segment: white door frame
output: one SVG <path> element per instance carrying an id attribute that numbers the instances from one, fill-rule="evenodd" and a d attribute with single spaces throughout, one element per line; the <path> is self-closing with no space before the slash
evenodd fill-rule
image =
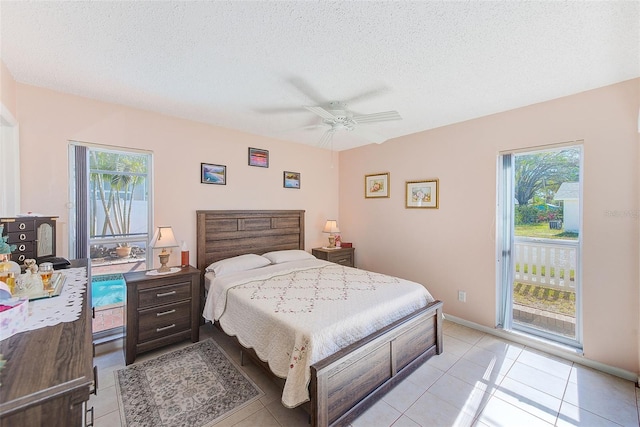
<path id="1" fill-rule="evenodd" d="M 582 193 L 584 160 L 584 146 L 582 140 L 552 145 L 500 152 L 498 156 L 497 167 L 496 253 L 496 279 L 497 283 L 496 308 L 496 325 L 506 330 L 513 330 L 581 349 L 583 344 L 582 317 L 582 274 L 581 261 L 583 234 L 583 200 Z M 579 212 L 579 240 L 577 250 L 577 261 L 575 274 L 576 288 L 576 311 L 575 316 L 576 322 L 575 339 L 569 339 L 553 333 L 542 331 L 520 324 L 514 329 L 512 289 L 514 277 L 514 260 L 513 251 L 515 234 L 513 222 L 515 215 L 513 207 L 515 203 L 513 191 L 515 183 L 514 161 L 512 161 L 508 172 L 503 159 L 508 155 L 514 160 L 515 156 L 542 151 L 559 149 L 572 146 L 580 148 L 579 180 L 580 184 Z"/>
<path id="2" fill-rule="evenodd" d="M 0 216 L 15 216 L 20 213 L 20 158 L 19 129 L 18 122 L 5 105 L 0 102 Z"/>

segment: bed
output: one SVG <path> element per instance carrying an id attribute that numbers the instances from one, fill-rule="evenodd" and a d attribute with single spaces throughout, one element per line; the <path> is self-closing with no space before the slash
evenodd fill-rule
<path id="1" fill-rule="evenodd" d="M 284 374 L 274 359 L 264 362 L 265 352 L 252 348 L 255 339 L 241 318 L 233 320 L 230 313 L 216 323 L 243 344 L 259 365 L 266 366 L 279 377 L 286 377 L 283 392 L 283 405 L 293 406 L 308 398 L 312 426 L 347 425 L 389 390 L 430 357 L 442 353 L 442 302 L 415 296 L 423 301 L 415 306 L 390 310 L 397 316 L 385 325 L 376 327 L 354 340 L 337 343 L 343 339 L 337 336 L 327 341 L 333 349 L 318 351 L 302 365 L 303 380 L 292 370 Z M 260 259 L 257 255 L 300 253 L 304 248 L 304 211 L 298 210 L 207 211 L 197 211 L 197 264 L 204 277 L 207 267 L 214 263 L 243 255 L 240 259 Z M 400 279 L 311 259 L 300 259 L 295 262 L 275 265 L 268 263 L 254 272 L 235 272 L 226 278 L 203 277 L 201 295 L 201 309 L 208 320 L 217 320 L 222 312 L 231 313 L 231 308 L 255 298 L 257 289 L 263 289 L 261 284 L 274 275 L 280 278 L 292 274 L 304 282 L 309 276 L 320 277 L 320 272 L 331 277 L 340 277 L 343 283 L 355 290 L 364 276 L 372 276 L 376 287 L 398 290 L 406 284 Z M 320 333 L 308 330 L 306 322 L 299 318 L 299 331 L 293 332 L 291 360 L 303 360 L 304 345 L 300 345 L 300 335 Z M 228 299 L 220 307 L 221 295 L 227 296 L 227 288 L 234 288 L 233 296 L 242 288 L 248 297 L 236 300 Z M 205 298 L 205 284 L 209 287 L 214 281 L 223 282 L 214 284 L 215 303 Z M 392 295 L 387 293 L 384 306 L 391 306 Z M 302 383 L 307 394 L 301 397 L 299 388 Z M 248 321 L 248 324 L 262 324 L 263 322 Z M 250 310 L 248 305 L 238 310 Z M 323 287 L 321 295 L 328 295 Z M 282 332 L 285 340 L 289 334 Z M 287 331 L 285 326 L 277 330 Z M 322 281 L 330 280 L 323 276 Z M 422 294 L 429 293 L 422 289 Z"/>

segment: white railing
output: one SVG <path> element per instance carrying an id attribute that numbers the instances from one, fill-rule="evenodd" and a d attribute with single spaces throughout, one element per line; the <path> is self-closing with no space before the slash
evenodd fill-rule
<path id="1" fill-rule="evenodd" d="M 562 290 L 575 291 L 575 281 L 578 241 L 519 237 L 515 237 L 515 281 L 523 283 L 539 285 Z"/>

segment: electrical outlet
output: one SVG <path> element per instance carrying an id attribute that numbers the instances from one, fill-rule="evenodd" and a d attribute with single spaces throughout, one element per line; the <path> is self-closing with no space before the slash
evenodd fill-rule
<path id="1" fill-rule="evenodd" d="M 458 291 L 458 300 L 462 302 L 466 302 L 466 292 L 464 291 Z"/>

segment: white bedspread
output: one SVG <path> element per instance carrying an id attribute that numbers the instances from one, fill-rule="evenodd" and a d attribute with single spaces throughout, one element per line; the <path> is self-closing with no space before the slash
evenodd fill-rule
<path id="1" fill-rule="evenodd" d="M 253 348 L 262 360 L 267 361 L 273 373 L 286 379 L 282 399 L 284 406 L 293 407 L 309 400 L 308 387 L 310 379 L 310 366 L 352 343 L 426 305 L 434 299 L 422 285 L 398 278 L 318 260 L 305 260 L 269 266 L 218 278 L 207 277 L 209 290 L 203 314 L 207 320 L 218 320 L 225 333 L 236 337 L 244 347 Z"/>

